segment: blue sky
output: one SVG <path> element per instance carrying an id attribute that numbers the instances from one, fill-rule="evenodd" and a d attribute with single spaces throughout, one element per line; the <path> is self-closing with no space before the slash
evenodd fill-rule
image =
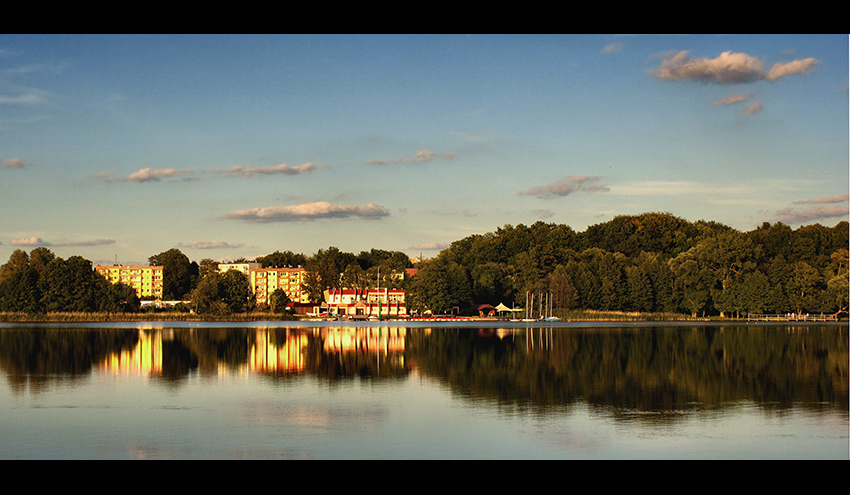
<path id="1" fill-rule="evenodd" d="M 145 263 L 148 257 L 176 246 L 193 260 L 253 257 L 285 249 L 309 255 L 332 246 L 355 253 L 375 247 L 430 257 L 454 240 L 509 224 L 563 223 L 578 231 L 624 214 L 664 211 L 689 220 L 714 220 L 747 232 L 764 222 L 833 225 L 848 218 L 848 35 L 378 35 L 372 36 L 0 35 L 0 261 L 5 262 L 13 250 L 46 246 L 62 257 L 81 255 L 95 262 Z"/>

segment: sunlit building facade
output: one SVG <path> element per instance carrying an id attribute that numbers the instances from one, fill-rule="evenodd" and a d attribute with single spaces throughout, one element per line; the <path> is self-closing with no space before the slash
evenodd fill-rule
<path id="1" fill-rule="evenodd" d="M 230 270 L 235 270 L 245 274 L 247 276 L 249 276 L 251 271 L 255 270 L 260 268 L 260 264 L 255 262 L 247 262 L 245 263 L 218 263 L 218 269 L 219 273 L 224 273 Z"/>
<path id="2" fill-rule="evenodd" d="M 404 290 L 384 288 L 380 289 L 333 289 L 325 291 L 324 298 L 328 312 L 341 315 L 388 316 L 401 316 L 407 314 Z"/>
<path id="3" fill-rule="evenodd" d="M 102 275 L 112 284 L 122 283 L 131 287 L 136 291 L 137 297 L 147 299 L 161 299 L 163 291 L 163 266 L 136 266 L 114 265 L 107 265 L 105 266 L 95 266 L 96 271 Z"/>
<path id="4" fill-rule="evenodd" d="M 299 303 L 309 303 L 309 295 L 306 291 L 302 290 L 302 285 L 305 281 L 306 271 L 304 268 L 262 268 L 250 270 L 250 285 L 258 304 L 268 304 L 268 299 L 275 290 L 280 289 L 284 291 L 292 302 Z"/>

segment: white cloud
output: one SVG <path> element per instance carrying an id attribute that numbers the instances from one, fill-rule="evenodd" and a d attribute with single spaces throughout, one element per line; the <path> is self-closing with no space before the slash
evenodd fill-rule
<path id="1" fill-rule="evenodd" d="M 20 246 L 44 246 L 49 245 L 40 238 L 35 236 L 31 236 L 33 237 L 17 239 L 11 241 L 11 245 Z"/>
<path id="2" fill-rule="evenodd" d="M 802 75 L 811 71 L 819 62 L 815 59 L 810 57 L 805 59 L 792 61 L 787 63 L 776 63 L 768 72 L 765 77 L 768 80 L 773 81 L 789 75 Z"/>
<path id="3" fill-rule="evenodd" d="M 835 196 L 815 198 L 810 200 L 797 201 L 793 204 L 813 204 L 836 203 L 845 202 L 850 200 L 850 195 L 835 195 Z"/>
<path id="4" fill-rule="evenodd" d="M 545 219 L 550 218 L 554 216 L 554 212 L 548 209 L 539 209 L 531 211 L 538 217 L 536 218 Z"/>
<path id="5" fill-rule="evenodd" d="M 753 115 L 762 111 L 763 107 L 760 101 L 757 101 L 751 105 L 746 108 L 745 113 L 747 115 Z"/>
<path id="6" fill-rule="evenodd" d="M 764 63 L 756 57 L 744 53 L 724 52 L 716 58 L 692 58 L 687 51 L 681 51 L 663 60 L 658 68 L 650 71 L 650 74 L 659 79 L 672 81 L 679 80 L 692 80 L 706 83 L 723 84 L 732 84 L 749 83 L 761 80 L 775 81 L 786 76 L 806 74 L 812 70 L 818 63 L 817 59 L 809 58 L 783 63 L 776 63 L 766 72 Z"/>
<path id="7" fill-rule="evenodd" d="M 164 168 L 157 169 L 151 168 L 143 168 L 124 177 L 118 178 L 113 171 L 105 172 L 94 175 L 95 179 L 101 182 L 158 182 L 164 179 L 174 179 L 182 176 L 185 181 L 199 178 L 191 175 L 196 170 L 189 168 L 182 169 Z M 269 167 L 243 166 L 235 166 L 226 170 L 214 169 L 213 172 L 224 173 L 240 177 L 253 177 L 271 175 L 297 175 L 309 173 L 321 166 L 313 163 L 306 163 L 299 166 L 291 166 L 284 164 Z"/>
<path id="8" fill-rule="evenodd" d="M 158 182 L 163 179 L 178 177 L 193 173 L 193 169 L 186 169 L 178 170 L 170 168 L 157 169 L 147 168 L 143 168 L 124 177 L 117 180 L 125 182 Z M 111 182 L 116 181 L 115 176 L 113 172 L 103 172 L 95 176 L 96 179 L 103 182 Z"/>
<path id="9" fill-rule="evenodd" d="M 171 168 L 159 169 L 143 168 L 138 171 L 133 173 L 122 179 L 123 181 L 136 182 L 141 182 L 158 181 L 164 178 L 170 178 L 191 173 L 191 169 L 176 170 Z"/>
<path id="10" fill-rule="evenodd" d="M 40 104 L 46 101 L 42 95 L 36 92 L 30 92 L 12 96 L 4 95 L 0 95 L 0 104 Z"/>
<path id="11" fill-rule="evenodd" d="M 10 244 L 19 246 L 48 247 L 88 247 L 114 244 L 116 241 L 109 239 L 99 239 L 79 241 L 55 243 L 46 241 L 36 236 L 31 236 L 31 237 L 12 240 Z"/>
<path id="12" fill-rule="evenodd" d="M 58 247 L 73 246 L 93 246 L 110 245 L 115 243 L 116 241 L 109 239 L 94 239 L 96 240 L 70 242 L 54 244 L 53 245 Z"/>
<path id="13" fill-rule="evenodd" d="M 426 243 L 410 247 L 409 249 L 414 250 L 441 250 L 445 249 L 449 247 L 449 243 L 439 243 L 436 242 L 432 243 Z"/>
<path id="14" fill-rule="evenodd" d="M 712 104 L 717 105 L 727 105 L 741 103 L 749 100 L 753 97 L 753 93 L 747 93 L 742 95 L 732 94 L 725 96 L 713 101 Z"/>
<path id="15" fill-rule="evenodd" d="M 233 244 L 222 241 L 193 241 L 195 242 L 183 243 L 178 243 L 176 247 L 181 248 L 202 249 L 200 250 L 211 249 L 231 249 L 240 248 L 245 245 L 241 243 Z"/>
<path id="16" fill-rule="evenodd" d="M 361 206 L 338 205 L 327 202 L 316 202 L 297 205 L 258 208 L 234 211 L 227 214 L 223 218 L 265 223 L 276 222 L 309 221 L 323 219 L 356 218 L 376 219 L 388 216 L 389 212 L 381 205 L 370 204 Z"/>
<path id="17" fill-rule="evenodd" d="M 608 54 L 615 53 L 619 53 L 623 51 L 624 47 L 624 43 L 620 42 L 615 42 L 606 45 L 603 49 L 601 53 Z"/>
<path id="18" fill-rule="evenodd" d="M 13 159 L 9 159 L 3 162 L 2 166 L 5 168 L 23 168 L 25 165 L 24 159 L 14 158 Z"/>
<path id="19" fill-rule="evenodd" d="M 447 152 L 439 153 L 427 150 L 422 150 L 415 153 L 415 155 L 411 157 L 407 157 L 397 158 L 391 161 L 376 159 L 370 159 L 365 163 L 372 165 L 386 165 L 390 163 L 423 163 L 432 161 L 437 159 L 441 159 L 449 161 L 455 157 L 455 153 Z"/>
<path id="20" fill-rule="evenodd" d="M 848 213 L 850 213 L 850 208 L 843 206 L 834 205 L 836 206 L 828 206 L 812 208 L 807 210 L 799 211 L 795 211 L 791 208 L 784 209 L 777 212 L 774 222 L 781 222 L 789 225 L 804 224 L 832 218 L 840 218 L 844 220 L 848 220 Z"/>
<path id="21" fill-rule="evenodd" d="M 542 186 L 532 188 L 524 192 L 519 192 L 520 195 L 534 196 L 543 199 L 566 196 L 578 192 L 607 192 L 609 187 L 599 184 L 594 184 L 601 178 L 590 176 L 572 176 L 556 182 Z"/>
<path id="22" fill-rule="evenodd" d="M 261 175 L 298 175 L 312 172 L 317 166 L 312 163 L 306 163 L 299 166 L 290 166 L 286 164 L 282 164 L 270 167 L 259 167 L 253 166 L 249 167 L 241 166 L 234 166 L 224 172 L 241 177 L 255 177 Z"/>

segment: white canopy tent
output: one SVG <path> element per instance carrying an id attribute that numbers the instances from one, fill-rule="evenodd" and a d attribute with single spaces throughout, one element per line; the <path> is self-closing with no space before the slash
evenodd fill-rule
<path id="1" fill-rule="evenodd" d="M 499 305 L 494 308 L 500 313 L 506 312 L 515 313 L 525 311 L 522 309 L 512 309 L 508 307 L 502 303 L 499 304 Z"/>

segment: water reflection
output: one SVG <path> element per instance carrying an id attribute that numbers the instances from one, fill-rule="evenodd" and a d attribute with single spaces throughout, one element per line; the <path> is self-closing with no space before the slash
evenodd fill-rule
<path id="1" fill-rule="evenodd" d="M 180 384 L 191 375 L 253 374 L 273 379 L 305 374 L 335 381 L 356 379 L 397 380 L 417 374 L 437 381 L 457 397 L 515 412 L 568 411 L 577 404 L 589 404 L 617 421 L 662 424 L 678 421 L 685 413 L 707 414 L 746 402 L 753 403 L 775 415 L 793 409 L 848 411 L 848 330 L 846 325 L 732 326 L 652 326 L 620 328 L 560 327 L 534 328 L 355 327 L 229 328 L 49 328 L 29 327 L 0 329 L 0 368 L 16 394 L 37 394 L 61 383 L 67 385 L 95 373 L 149 377 Z"/>

